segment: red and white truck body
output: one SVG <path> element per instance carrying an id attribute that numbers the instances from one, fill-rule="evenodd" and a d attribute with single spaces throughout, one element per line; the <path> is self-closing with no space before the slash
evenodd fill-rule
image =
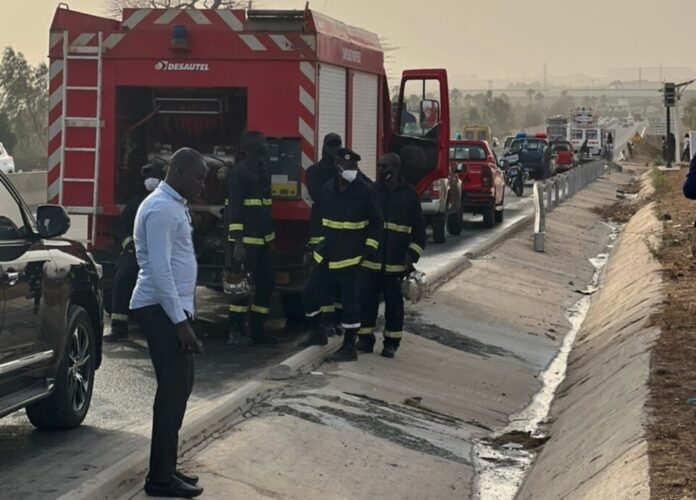
<path id="1" fill-rule="evenodd" d="M 98 258 L 108 264 L 115 252 L 114 227 L 122 205 L 141 188 L 140 168 L 155 156 L 166 158 L 175 150 L 187 145 L 207 154 L 233 161 L 242 131 L 259 129 L 269 138 L 277 253 L 279 261 L 278 285 L 297 288 L 301 281 L 303 248 L 309 237 L 310 203 L 304 181 L 306 169 L 320 158 L 322 137 L 331 131 L 342 135 L 345 144 L 362 155 L 361 170 L 374 180 L 377 158 L 385 152 L 409 143 L 438 145 L 428 156 L 428 167 L 412 179 L 422 193 L 437 179 L 448 176 L 447 141 L 449 134 L 446 71 L 434 70 L 407 78 L 429 80 L 429 86 L 443 86 L 443 94 L 435 109 L 442 126 L 424 135 L 401 137 L 392 131 L 391 106 L 379 36 L 311 11 L 155 9 L 125 9 L 121 20 L 107 19 L 58 7 L 51 25 L 48 200 L 66 206 L 70 213 L 84 216 L 87 239 Z M 196 228 L 201 284 L 220 284 L 220 247 L 224 241 L 220 217 L 224 198 L 224 179 L 211 170 L 203 199 L 191 205 L 198 223 Z"/>

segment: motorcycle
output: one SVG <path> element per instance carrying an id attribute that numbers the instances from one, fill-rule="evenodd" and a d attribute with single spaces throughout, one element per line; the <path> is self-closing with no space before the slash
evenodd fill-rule
<path id="1" fill-rule="evenodd" d="M 529 178 L 529 172 L 523 168 L 519 161 L 519 156 L 515 154 L 511 154 L 506 156 L 501 162 L 501 167 L 503 171 L 506 185 L 519 197 L 523 196 L 525 183 Z"/>

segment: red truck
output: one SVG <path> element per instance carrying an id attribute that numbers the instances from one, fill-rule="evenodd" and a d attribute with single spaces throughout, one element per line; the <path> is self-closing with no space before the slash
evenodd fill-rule
<path id="1" fill-rule="evenodd" d="M 462 213 L 468 213 L 483 214 L 483 227 L 492 228 L 495 224 L 503 221 L 504 211 L 505 177 L 497 163 L 495 154 L 486 141 L 472 140 L 452 140 L 450 144 L 450 162 L 462 181 Z"/>
<path id="2" fill-rule="evenodd" d="M 429 196 L 451 173 L 448 159 L 449 111 L 446 70 L 404 71 L 400 99 L 395 108 L 407 118 L 394 130 L 383 53 L 378 36 L 310 10 L 262 10 L 124 9 L 121 20 L 103 18 L 58 7 L 50 30 L 49 139 L 48 200 L 65 206 L 77 224 L 86 227 L 84 238 L 104 267 L 106 291 L 118 250 L 115 241 L 115 226 L 123 204 L 141 188 L 140 167 L 157 157 L 165 159 L 182 145 L 233 163 L 241 133 L 248 128 L 262 131 L 269 137 L 273 192 L 273 216 L 276 223 L 277 282 L 288 318 L 302 314 L 298 295 L 307 274 L 304 251 L 309 235 L 310 202 L 304 182 L 306 168 L 319 159 L 322 137 L 332 131 L 344 137 L 344 143 L 362 155 L 361 169 L 374 180 L 377 158 L 387 151 L 408 152 L 413 159 L 403 170 L 420 194 Z M 199 285 L 221 287 L 224 243 L 221 215 L 224 197 L 224 175 L 217 170 L 221 162 L 212 162 L 204 198 L 191 205 L 195 224 L 194 236 L 199 266 Z M 414 108 L 407 111 L 403 95 Z"/>

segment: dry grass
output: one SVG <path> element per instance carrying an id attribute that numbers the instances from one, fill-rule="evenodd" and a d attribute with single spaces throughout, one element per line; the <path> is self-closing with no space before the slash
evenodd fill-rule
<path id="1" fill-rule="evenodd" d="M 696 217 L 696 204 L 684 198 L 681 191 L 685 170 L 677 172 L 653 174 L 653 182 L 657 182 L 655 196 L 657 214 L 666 226 L 662 244 L 655 254 L 663 264 L 666 299 L 660 312 L 655 314 L 654 321 L 661 329 L 662 333 L 654 348 L 651 363 L 649 410 L 652 418 L 648 426 L 648 440 L 652 498 L 662 500 L 696 498 L 696 405 L 687 404 L 688 398 L 696 396 L 696 231 L 693 224 Z"/>

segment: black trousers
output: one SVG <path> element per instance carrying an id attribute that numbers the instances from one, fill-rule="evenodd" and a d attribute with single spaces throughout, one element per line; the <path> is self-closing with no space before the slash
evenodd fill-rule
<path id="1" fill-rule="evenodd" d="M 127 328 L 128 324 L 129 306 L 132 294 L 136 284 L 139 268 L 135 254 L 124 250 L 120 255 L 116 265 L 116 271 L 114 277 L 112 288 L 112 295 L 111 314 L 112 326 Z"/>
<path id="2" fill-rule="evenodd" d="M 357 293 L 358 269 L 352 269 L 341 271 L 329 271 L 326 266 L 318 266 L 313 268 L 305 285 L 303 296 L 303 302 L 306 314 L 308 318 L 334 314 L 333 309 L 327 304 L 333 304 L 338 294 L 340 298 L 341 310 L 340 317 L 341 325 L 346 329 L 356 329 L 360 327 L 360 308 Z"/>
<path id="3" fill-rule="evenodd" d="M 362 277 L 360 289 L 361 305 L 361 327 L 358 333 L 362 335 L 374 336 L 380 300 L 383 295 L 385 304 L 385 324 L 384 335 L 385 343 L 390 343 L 398 346 L 403 335 L 404 309 L 404 302 L 401 290 L 401 281 L 399 275 L 381 273 L 377 272 L 365 272 Z"/>
<path id="4" fill-rule="evenodd" d="M 231 325 L 238 325 L 243 324 L 245 317 L 249 313 L 249 325 L 252 336 L 263 333 L 264 326 L 270 312 L 271 299 L 275 283 L 275 276 L 272 250 L 267 246 L 246 245 L 247 254 L 244 269 L 251 274 L 251 278 L 254 286 L 254 294 L 251 300 L 247 299 L 232 301 L 229 307 L 229 317 Z M 240 266 L 236 262 L 233 266 Z"/>
<path id="5" fill-rule="evenodd" d="M 178 440 L 189 397 L 193 386 L 194 372 L 193 354 L 181 352 L 180 345 L 174 325 L 161 307 L 157 305 L 134 310 L 135 318 L 146 333 L 151 358 L 155 371 L 157 382 L 157 389 L 154 403 L 149 476 L 150 481 L 158 483 L 169 483 L 175 471 L 178 453 Z"/>

